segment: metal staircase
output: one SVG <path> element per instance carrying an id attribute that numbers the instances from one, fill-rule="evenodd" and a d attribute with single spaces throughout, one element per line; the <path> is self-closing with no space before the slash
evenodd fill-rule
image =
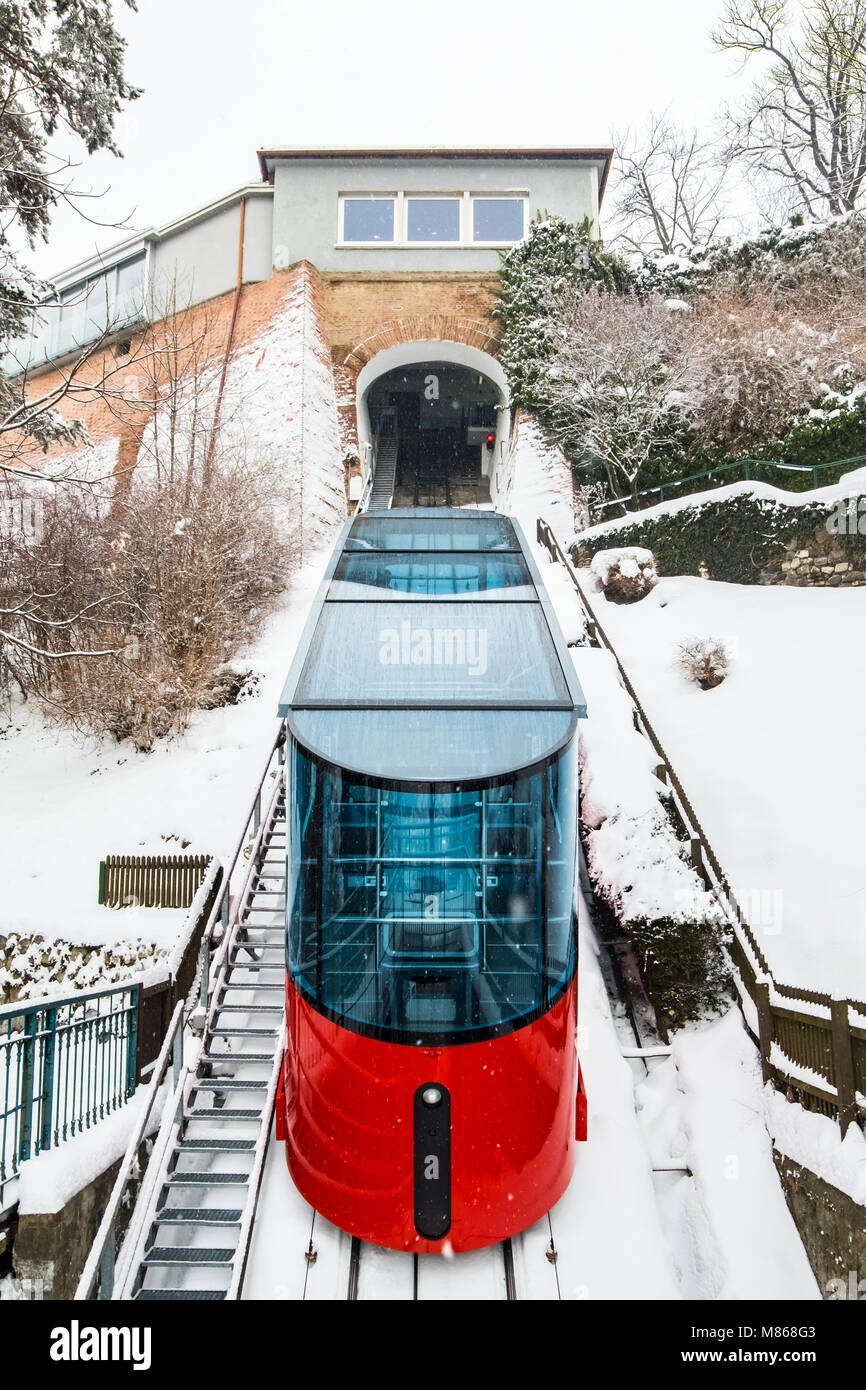
<path id="1" fill-rule="evenodd" d="M 78 1297 L 98 1296 L 145 1301 L 234 1299 L 240 1293 L 284 1050 L 286 841 L 284 731 L 280 731 L 225 886 L 220 915 L 213 918 L 203 944 L 201 1003 L 192 1015 L 182 1040 L 188 1063 L 182 1067 L 178 1045 L 173 1092 L 167 1099 L 156 1139 L 115 1268 L 111 1234 L 116 1214 L 108 1213 Z M 124 1197 L 119 1183 L 111 1199 L 119 1209 Z M 241 881 L 237 897 L 231 894 L 233 869 Z M 160 1079 L 154 1076 L 154 1096 Z"/>
<path id="2" fill-rule="evenodd" d="M 398 437 L 393 434 L 379 437 L 376 454 L 376 463 L 367 510 L 383 510 L 391 507 L 395 487 L 398 450 Z"/>

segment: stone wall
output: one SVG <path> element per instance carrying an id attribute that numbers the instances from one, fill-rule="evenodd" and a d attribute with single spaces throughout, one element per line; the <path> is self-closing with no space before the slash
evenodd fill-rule
<path id="1" fill-rule="evenodd" d="M 838 536 L 827 530 L 826 526 L 818 526 L 812 539 L 805 546 L 793 545 L 780 557 L 761 571 L 760 584 L 783 584 L 795 586 L 836 586 L 863 585 L 866 581 L 866 541 L 859 555 L 848 555 L 841 545 Z"/>
<path id="2" fill-rule="evenodd" d="M 824 1298 L 832 1300 L 866 1299 L 866 1209 L 846 1194 L 779 1152 L 774 1150 L 774 1157 L 788 1205 L 801 1236 L 806 1253 Z"/>

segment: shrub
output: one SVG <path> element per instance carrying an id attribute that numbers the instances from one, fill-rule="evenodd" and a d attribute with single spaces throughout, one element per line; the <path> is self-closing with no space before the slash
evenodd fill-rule
<path id="1" fill-rule="evenodd" d="M 706 690 L 717 687 L 728 676 L 729 654 L 723 641 L 715 638 L 690 638 L 679 645 L 679 653 L 678 664 L 681 671 L 693 682 L 699 685 L 701 689 Z"/>
<path id="2" fill-rule="evenodd" d="M 606 598 L 617 603 L 629 603 L 637 601 L 649 593 L 658 581 L 658 576 L 655 559 L 651 551 L 639 546 L 598 551 L 593 558 L 591 568 Z"/>
<path id="3" fill-rule="evenodd" d="M 778 499 L 740 490 L 672 506 L 672 510 L 653 509 L 652 513 L 637 514 L 581 535 L 571 547 L 571 559 L 578 565 L 588 566 L 595 554 L 613 545 L 650 547 L 661 575 L 700 575 L 704 566 L 710 579 L 746 584 L 759 583 L 762 569 L 781 560 L 788 548 L 803 548 L 835 513 L 835 504 L 812 502 L 792 506 L 781 493 Z M 849 558 L 861 560 L 866 553 L 866 538 L 851 531 L 834 537 Z"/>
<path id="4" fill-rule="evenodd" d="M 663 919 L 630 921 L 628 930 L 636 945 L 647 988 L 664 1031 L 721 1009 L 729 979 L 721 944 L 721 933 L 716 926 L 700 923 L 683 923 Z"/>

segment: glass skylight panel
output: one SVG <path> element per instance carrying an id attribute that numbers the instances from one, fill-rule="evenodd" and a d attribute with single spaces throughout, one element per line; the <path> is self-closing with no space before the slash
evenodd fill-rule
<path id="1" fill-rule="evenodd" d="M 423 242 L 460 243 L 460 200 L 456 198 L 440 198 L 428 197 L 418 198 L 406 197 L 406 237 L 409 242 Z"/>
<path id="2" fill-rule="evenodd" d="M 394 214 L 395 200 L 391 197 L 351 198 L 347 197 L 343 199 L 343 221 L 342 240 L 348 242 L 394 242 Z"/>
<path id="3" fill-rule="evenodd" d="M 525 199 L 521 197 L 473 197 L 473 242 L 518 242 L 524 237 Z"/>
<path id="4" fill-rule="evenodd" d="M 546 755 L 566 739 L 573 726 L 573 714 L 566 710 L 545 711 L 360 709 L 344 710 L 296 710 L 292 717 L 295 729 L 306 745 L 340 766 L 380 778 L 385 765 L 393 778 L 421 781 L 469 781 L 528 766 Z"/>
<path id="5" fill-rule="evenodd" d="M 388 516 L 361 516 L 353 525 L 345 545 L 347 551 L 369 550 L 390 551 L 519 551 L 516 535 L 507 518 L 488 513 L 458 518 L 429 519 L 417 517 L 395 519 Z"/>
<path id="6" fill-rule="evenodd" d="M 292 704 L 329 703 L 402 705 L 408 703 L 453 706 L 481 703 L 506 706 L 569 703 L 568 689 L 540 603 L 458 603 L 447 601 L 414 603 L 409 611 L 403 601 L 371 603 L 325 602 Z"/>
<path id="7" fill-rule="evenodd" d="M 490 597 L 502 601 L 535 601 L 536 595 L 524 559 L 514 552 L 344 552 L 327 595 L 331 600 L 382 601 L 400 595 L 410 602 L 429 598 L 451 598 L 465 600 L 481 597 Z"/>

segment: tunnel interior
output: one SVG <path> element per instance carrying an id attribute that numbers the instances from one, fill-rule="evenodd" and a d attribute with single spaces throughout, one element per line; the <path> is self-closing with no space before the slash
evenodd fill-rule
<path id="1" fill-rule="evenodd" d="M 398 367 L 377 378 L 370 386 L 367 397 L 371 431 L 377 441 L 379 456 L 383 462 L 397 452 L 393 506 L 461 505 L 490 502 L 490 474 L 493 463 L 500 389 L 492 380 L 472 368 L 451 362 L 428 361 Z"/>

